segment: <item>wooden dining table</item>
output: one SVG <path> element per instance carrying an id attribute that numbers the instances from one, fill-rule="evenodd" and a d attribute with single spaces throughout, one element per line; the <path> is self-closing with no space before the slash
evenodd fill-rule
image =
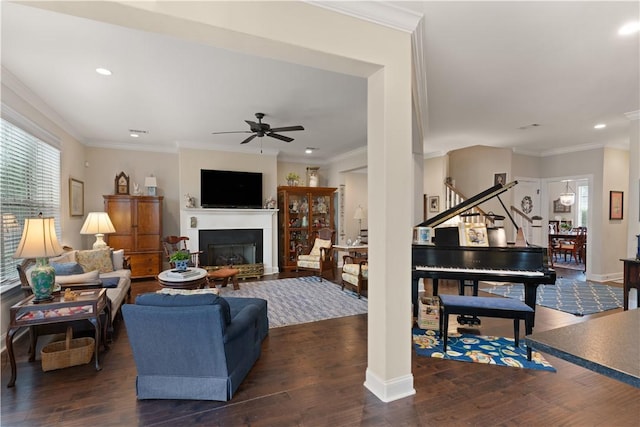
<path id="1" fill-rule="evenodd" d="M 548 236 L 549 241 L 548 245 L 549 249 L 554 247 L 553 243 L 555 239 L 557 242 L 564 241 L 571 241 L 575 239 L 578 234 L 577 232 L 566 231 L 568 232 L 554 233 L 549 233 Z M 551 261 L 553 263 L 552 253 L 550 253 Z M 586 255 L 585 257 L 584 262 L 586 266 Z M 585 246 L 586 244 L 586 233 L 585 235 Z"/>

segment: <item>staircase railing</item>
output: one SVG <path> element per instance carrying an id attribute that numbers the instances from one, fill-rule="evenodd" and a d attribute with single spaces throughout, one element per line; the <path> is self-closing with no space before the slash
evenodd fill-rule
<path id="1" fill-rule="evenodd" d="M 449 209 L 459 204 L 467 199 L 468 197 L 458 190 L 451 184 L 449 182 L 445 182 L 445 209 Z M 480 207 L 475 207 L 470 210 L 472 213 L 476 213 L 484 217 L 486 214 Z"/>

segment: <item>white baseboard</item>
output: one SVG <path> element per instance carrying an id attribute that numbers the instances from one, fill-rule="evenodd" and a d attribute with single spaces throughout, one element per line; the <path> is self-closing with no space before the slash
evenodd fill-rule
<path id="1" fill-rule="evenodd" d="M 367 368 L 366 373 L 366 378 L 364 386 L 383 402 L 389 402 L 393 401 L 416 394 L 416 392 L 413 386 L 413 376 L 412 374 L 384 381 Z"/>

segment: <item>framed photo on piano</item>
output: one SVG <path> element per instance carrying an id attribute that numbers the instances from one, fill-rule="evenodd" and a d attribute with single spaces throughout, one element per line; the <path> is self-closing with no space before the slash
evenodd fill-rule
<path id="1" fill-rule="evenodd" d="M 470 246 L 489 247 L 489 242 L 486 223 L 465 223 L 463 222 L 459 224 L 459 244 L 462 246 Z"/>

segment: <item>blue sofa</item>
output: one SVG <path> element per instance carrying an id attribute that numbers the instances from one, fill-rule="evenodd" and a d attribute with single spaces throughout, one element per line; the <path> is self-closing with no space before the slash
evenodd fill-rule
<path id="1" fill-rule="evenodd" d="M 136 390 L 138 399 L 183 399 L 228 401 L 261 355 L 261 344 L 268 333 L 267 300 L 255 298 L 223 298 L 213 294 L 175 295 L 149 293 L 140 295 L 136 299 L 136 303 L 123 305 L 122 312 L 137 369 Z"/>

